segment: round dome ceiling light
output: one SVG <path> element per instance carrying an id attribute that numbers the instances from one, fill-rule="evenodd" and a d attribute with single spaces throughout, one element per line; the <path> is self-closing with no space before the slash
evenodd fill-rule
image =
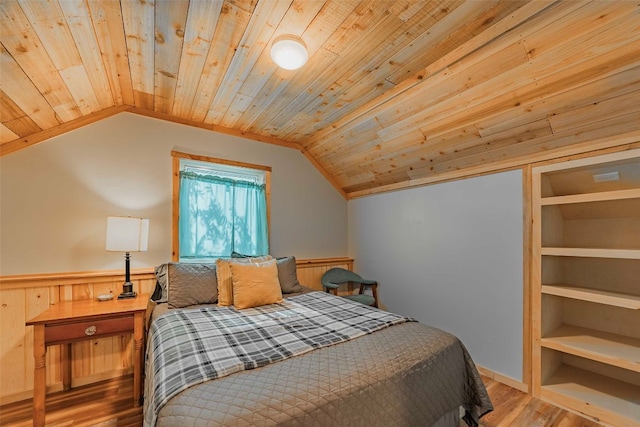
<path id="1" fill-rule="evenodd" d="M 289 70 L 295 70 L 303 66 L 308 61 L 308 55 L 304 41 L 300 38 L 292 35 L 280 35 L 273 41 L 270 53 L 272 59 L 279 67 Z"/>

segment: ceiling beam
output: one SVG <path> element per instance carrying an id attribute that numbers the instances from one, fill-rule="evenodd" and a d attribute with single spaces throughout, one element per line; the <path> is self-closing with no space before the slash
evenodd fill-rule
<path id="1" fill-rule="evenodd" d="M 21 138 L 6 142 L 0 145 L 0 157 L 28 147 L 49 139 L 79 128 L 122 112 L 128 111 L 131 107 L 124 105 L 120 105 L 104 109 L 69 121 L 56 126 L 33 134 L 26 137 Z"/>

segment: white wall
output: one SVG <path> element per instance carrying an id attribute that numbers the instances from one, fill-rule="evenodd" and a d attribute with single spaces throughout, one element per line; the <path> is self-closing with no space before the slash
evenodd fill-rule
<path id="1" fill-rule="evenodd" d="M 476 363 L 517 380 L 522 381 L 523 279 L 523 245 L 522 176 L 520 170 L 372 196 L 349 201 L 349 252 L 356 260 L 355 270 L 362 275 L 379 280 L 381 300 L 389 310 L 414 317 L 421 322 L 446 330 L 458 336 L 466 346 Z"/>
<path id="2" fill-rule="evenodd" d="M 271 253 L 275 255 L 294 255 L 299 258 L 347 256 L 347 203 L 299 151 L 127 113 L 123 113 L 0 158 L 0 275 L 78 271 L 107 270 L 123 268 L 122 254 L 105 252 L 106 217 L 110 215 L 140 216 L 150 218 L 149 252 L 132 254 L 132 268 L 150 267 L 171 260 L 171 211 L 172 173 L 170 151 L 175 150 L 263 165 L 272 166 L 271 223 Z"/>

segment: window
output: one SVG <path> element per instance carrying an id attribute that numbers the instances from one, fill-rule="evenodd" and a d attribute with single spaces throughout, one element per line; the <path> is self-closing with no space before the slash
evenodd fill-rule
<path id="1" fill-rule="evenodd" d="M 264 255 L 269 253 L 268 236 L 270 167 L 268 167 L 186 154 L 172 151 L 174 169 L 173 188 L 174 193 L 173 210 L 173 259 L 181 261 L 199 261 L 230 257 L 232 252 L 253 255 Z"/>

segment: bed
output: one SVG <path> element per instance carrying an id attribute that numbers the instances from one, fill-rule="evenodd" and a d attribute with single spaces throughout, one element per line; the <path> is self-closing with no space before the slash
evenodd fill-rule
<path id="1" fill-rule="evenodd" d="M 169 263 L 159 275 L 158 287 L 164 277 L 168 294 L 182 297 L 186 288 L 199 289 L 201 294 L 177 304 L 170 304 L 171 297 L 158 298 L 151 313 L 146 357 L 144 419 L 144 426 L 439 426 L 459 426 L 461 414 L 468 426 L 476 426 L 480 417 L 493 409 L 491 403 L 474 363 L 461 342 L 453 335 L 404 317 L 321 292 L 312 291 L 297 284 L 295 273 L 288 275 L 295 285 L 286 287 L 280 274 L 282 297 L 279 302 L 242 309 L 214 304 L 222 295 L 212 295 L 211 282 L 222 269 L 195 267 Z"/>

